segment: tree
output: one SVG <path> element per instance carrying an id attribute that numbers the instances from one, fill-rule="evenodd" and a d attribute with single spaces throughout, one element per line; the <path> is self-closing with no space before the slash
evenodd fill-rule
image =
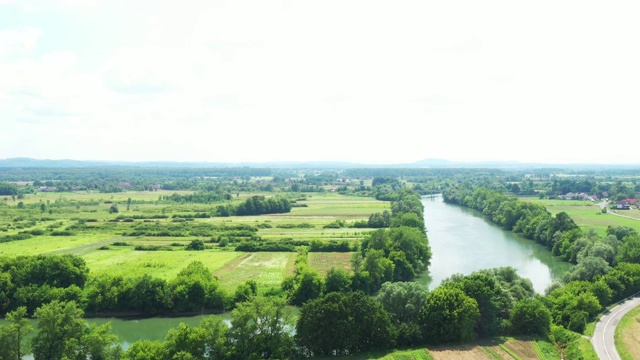
<path id="1" fill-rule="evenodd" d="M 582 259 L 570 272 L 566 274 L 564 278 L 566 282 L 582 280 L 589 281 L 593 281 L 609 272 L 610 268 L 607 262 L 602 258 L 593 256 L 589 256 Z"/>
<path id="2" fill-rule="evenodd" d="M 119 211 L 117 204 L 116 205 L 115 203 L 111 205 L 109 209 L 109 213 L 111 214 L 116 213 L 120 212 Z"/>
<path id="3" fill-rule="evenodd" d="M 381 289 L 376 297 L 376 299 L 389 314 L 392 321 L 398 330 L 397 339 L 398 345 L 404 346 L 415 345 L 420 341 L 422 336 L 420 327 L 418 323 L 419 315 L 425 305 L 427 300 L 428 290 L 425 286 L 415 282 L 388 282 L 383 284 Z"/>
<path id="4" fill-rule="evenodd" d="M 157 360 L 165 358 L 165 353 L 164 348 L 162 343 L 158 341 L 146 340 L 140 340 L 133 343 L 125 353 L 125 359 L 132 360 Z"/>
<path id="5" fill-rule="evenodd" d="M 323 281 L 319 274 L 315 271 L 307 268 L 302 273 L 292 296 L 292 304 L 297 305 L 302 305 L 308 300 L 317 298 L 322 294 L 323 288 Z"/>
<path id="6" fill-rule="evenodd" d="M 205 250 L 205 245 L 203 241 L 198 239 L 194 240 L 192 240 L 188 246 L 187 245 L 186 250 L 191 250 L 198 251 Z"/>
<path id="7" fill-rule="evenodd" d="M 42 306 L 36 310 L 35 315 L 38 320 L 37 328 L 38 332 L 33 339 L 32 344 L 33 355 L 35 360 L 61 360 L 64 358 L 73 358 L 77 349 L 78 344 L 85 331 L 85 325 L 82 319 L 83 311 L 73 302 L 63 303 L 58 301 L 54 301 L 50 303 Z"/>
<path id="8" fill-rule="evenodd" d="M 499 333 L 502 320 L 507 319 L 511 308 L 511 300 L 508 295 L 493 277 L 485 273 L 477 272 L 467 276 L 455 275 L 443 282 L 445 284 L 457 287 L 461 290 L 468 296 L 477 301 L 480 317 L 475 330 L 479 337 L 485 337 L 495 335 Z"/>
<path id="9" fill-rule="evenodd" d="M 76 359 L 88 359 L 97 360 L 118 359 L 121 351 L 117 336 L 112 333 L 110 322 L 99 326 L 95 324 L 90 324 L 87 328 L 86 326 L 80 339 L 76 353 Z"/>
<path id="10" fill-rule="evenodd" d="M 475 327 L 480 315 L 477 302 L 468 296 L 461 290 L 457 288 L 449 286 L 440 286 L 430 293 L 427 299 L 427 302 L 421 313 L 420 321 L 427 341 L 436 344 L 447 342 L 471 341 L 476 338 Z"/>
<path id="11" fill-rule="evenodd" d="M 394 345 L 393 327 L 388 314 L 379 303 L 361 292 L 342 293 L 332 292 L 323 297 L 309 301 L 302 307 L 296 326 L 296 343 L 305 356 L 323 356 L 352 355 L 364 351 L 389 348 Z"/>
<path id="12" fill-rule="evenodd" d="M 247 359 L 270 358 L 281 359 L 290 357 L 294 350 L 294 342 L 289 330 L 291 313 L 284 299 L 279 298 L 269 299 L 258 296 L 249 301 L 239 304 L 232 312 L 231 326 L 228 335 L 232 348 L 230 350 L 232 359 Z"/>
<path id="13" fill-rule="evenodd" d="M 229 328 L 219 316 L 211 315 L 201 320 L 199 327 L 204 334 L 204 344 L 205 348 L 204 359 L 222 359 L 227 356 L 228 350 L 227 336 Z"/>
<path id="14" fill-rule="evenodd" d="M 514 332 L 527 335 L 537 335 L 545 337 L 550 333 L 551 317 L 550 312 L 539 299 L 523 299 L 514 304 L 510 318 Z"/>
<path id="15" fill-rule="evenodd" d="M 616 258 L 616 262 L 640 263 L 640 235 L 636 234 L 628 235 L 623 238 L 622 243 L 619 247 L 618 254 Z"/>
<path id="16" fill-rule="evenodd" d="M 349 273 L 343 269 L 338 268 L 338 269 L 332 267 L 327 273 L 325 279 L 325 293 L 336 292 L 347 292 L 351 290 L 351 279 Z"/>
<path id="17" fill-rule="evenodd" d="M 165 338 L 163 345 L 165 355 L 167 359 L 175 359 L 177 354 L 182 354 L 183 358 L 187 354 L 193 358 L 199 359 L 203 358 L 206 350 L 205 341 L 206 333 L 201 329 L 197 327 L 191 327 L 184 323 L 180 323 L 177 327 L 169 330 Z"/>
<path id="18" fill-rule="evenodd" d="M 25 335 L 32 331 L 33 327 L 29 325 L 29 321 L 26 316 L 27 315 L 27 311 L 26 307 L 20 307 L 12 312 L 7 313 L 6 318 L 9 325 L 4 327 L 0 326 L 0 359 L 15 360 L 21 360 L 27 351 L 23 342 Z"/>

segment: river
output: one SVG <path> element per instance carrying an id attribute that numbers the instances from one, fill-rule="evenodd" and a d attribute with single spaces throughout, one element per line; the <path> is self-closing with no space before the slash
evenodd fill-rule
<path id="1" fill-rule="evenodd" d="M 530 279 L 536 292 L 543 294 L 546 287 L 556 278 L 560 277 L 571 268 L 571 265 L 552 255 L 545 247 L 499 227 L 489 221 L 478 211 L 445 203 L 440 195 L 422 197 L 425 215 L 425 223 L 432 253 L 432 259 L 430 269 L 418 280 L 428 285 L 430 289 L 437 287 L 443 280 L 457 273 L 467 275 L 478 270 L 499 267 L 510 266 L 516 269 L 519 275 Z"/>

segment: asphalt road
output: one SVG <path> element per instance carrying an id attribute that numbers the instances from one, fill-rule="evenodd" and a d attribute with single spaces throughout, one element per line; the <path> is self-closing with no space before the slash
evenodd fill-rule
<path id="1" fill-rule="evenodd" d="M 622 317 L 627 313 L 640 304 L 640 294 L 636 294 L 633 298 L 627 300 L 612 309 L 602 317 L 596 325 L 595 331 L 591 341 L 600 360 L 616 360 L 621 359 L 615 347 L 614 340 L 614 336 L 615 330 Z"/>

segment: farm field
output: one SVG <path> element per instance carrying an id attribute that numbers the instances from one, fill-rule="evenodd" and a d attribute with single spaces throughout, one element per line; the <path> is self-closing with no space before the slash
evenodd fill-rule
<path id="1" fill-rule="evenodd" d="M 185 215 L 211 212 L 218 204 L 167 203 L 159 200 L 164 196 L 192 194 L 188 191 L 146 191 L 109 194 L 83 191 L 85 192 L 27 194 L 21 201 L 24 205 L 19 209 L 16 201 L 7 200 L 8 206 L 0 207 L 0 237 L 15 235 L 21 232 L 39 234 L 24 240 L 0 243 L 0 256 L 51 254 L 72 254 L 80 256 L 85 260 L 92 274 L 108 273 L 112 275 L 140 276 L 145 274 L 169 280 L 192 261 L 200 261 L 217 276 L 222 286 L 231 290 L 248 280 L 257 280 L 260 291 L 279 286 L 284 277 L 293 275 L 296 252 L 273 252 L 251 253 L 233 251 L 233 243 L 225 247 L 219 246 L 218 241 L 233 229 L 247 227 L 257 228 L 256 235 L 267 241 L 289 239 L 306 241 L 319 240 L 330 240 L 354 242 L 362 239 L 370 229 L 338 228 L 323 228 L 338 219 L 349 222 L 368 219 L 370 214 L 390 209 L 390 203 L 364 197 L 346 196 L 329 192 L 305 194 L 290 213 L 262 215 L 181 219 Z M 324 275 L 332 266 L 350 269 L 349 260 L 352 253 L 310 253 L 309 265 Z M 186 251 L 185 247 L 196 238 L 205 241 L 205 251 Z M 234 195 L 233 203 L 254 195 L 255 193 Z M 158 246 L 158 251 L 142 251 L 135 249 L 142 246 Z M 118 213 L 110 213 L 109 209 L 115 203 L 119 209 Z M 162 236 L 150 233 L 148 229 L 167 233 Z M 147 234 L 139 234 L 141 229 L 147 229 Z M 215 230 L 199 231 L 206 228 Z"/>
<path id="2" fill-rule="evenodd" d="M 565 212 L 584 230 L 593 228 L 602 236 L 606 234 L 606 230 L 608 226 L 628 226 L 636 229 L 640 231 L 640 220 L 636 220 L 610 214 L 603 214 L 599 205 L 591 201 L 569 200 L 558 200 L 540 199 L 533 197 L 520 197 L 519 200 L 541 204 L 546 207 L 548 211 L 555 215 L 560 212 Z M 632 216 L 633 212 L 621 211 L 617 212 L 624 215 Z"/>
<path id="3" fill-rule="evenodd" d="M 371 355 L 360 357 L 356 355 L 355 359 L 401 360 L 416 360 L 420 359 L 447 360 L 510 360 L 514 359 L 531 360 L 553 360 L 561 358 L 551 343 L 538 341 L 517 339 L 497 339 L 474 343 L 458 345 L 441 346 L 430 348 L 424 348 L 409 350 L 399 350 L 383 355 Z M 545 348 L 544 352 L 541 348 Z"/>

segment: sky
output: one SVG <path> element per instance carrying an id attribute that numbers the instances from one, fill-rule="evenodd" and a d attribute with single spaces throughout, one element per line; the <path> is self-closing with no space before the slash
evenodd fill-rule
<path id="1" fill-rule="evenodd" d="M 314 1 L 74 0 L 0 0 L 0 158 L 24 157 L 50 159 L 144 161 L 268 162 L 273 161 L 342 161 L 375 164 L 404 163 L 433 158 L 457 161 L 510 161 L 558 163 L 640 163 L 638 139 L 640 123 L 640 1 L 440 1 L 367 1 L 331 0 Z"/>

